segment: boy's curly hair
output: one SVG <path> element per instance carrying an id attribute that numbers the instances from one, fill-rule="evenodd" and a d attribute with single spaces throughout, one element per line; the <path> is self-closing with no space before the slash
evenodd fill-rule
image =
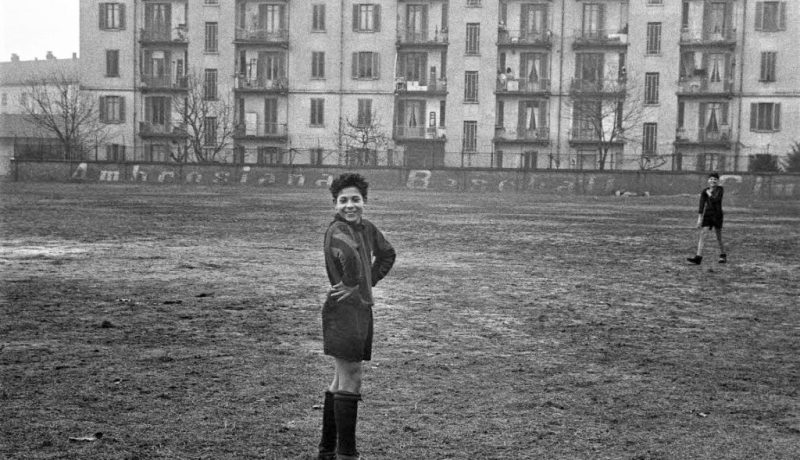
<path id="1" fill-rule="evenodd" d="M 343 173 L 333 181 L 330 187 L 330 191 L 334 200 L 336 199 L 339 194 L 344 188 L 351 187 L 356 187 L 359 191 L 366 202 L 369 183 L 358 173 Z"/>

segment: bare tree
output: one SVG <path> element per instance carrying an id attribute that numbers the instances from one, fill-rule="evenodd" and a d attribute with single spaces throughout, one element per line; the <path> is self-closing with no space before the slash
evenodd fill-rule
<path id="1" fill-rule="evenodd" d="M 94 146 L 105 142 L 108 136 L 106 127 L 102 122 L 96 98 L 89 93 L 81 90 L 77 77 L 68 74 L 62 70 L 46 75 L 35 76 L 25 82 L 25 92 L 20 95 L 19 102 L 24 119 L 41 130 L 51 133 L 57 138 L 63 149 L 64 159 L 80 159 Z"/>
<path id="2" fill-rule="evenodd" d="M 377 165 L 378 161 L 377 156 L 378 151 L 386 149 L 389 143 L 390 138 L 384 129 L 381 121 L 379 117 L 373 110 L 369 112 L 362 114 L 355 121 L 346 116 L 342 129 L 342 136 L 345 144 L 346 164 L 356 166 Z"/>
<path id="3" fill-rule="evenodd" d="M 216 85 L 208 87 L 201 78 L 194 74 L 187 77 L 187 91 L 179 93 L 173 96 L 173 107 L 178 117 L 178 121 L 185 135 L 186 148 L 173 151 L 171 155 L 173 160 L 177 162 L 189 162 L 190 153 L 195 161 L 203 163 L 224 161 L 235 132 L 234 115 L 234 106 L 230 93 L 226 93 L 222 98 L 218 98 Z"/>
<path id="4" fill-rule="evenodd" d="M 571 97 L 567 99 L 566 105 L 571 108 L 572 138 L 576 140 L 587 141 L 598 149 L 598 168 L 604 170 L 610 152 L 613 146 L 630 142 L 641 142 L 641 128 L 644 112 L 644 106 L 640 89 L 632 78 L 615 77 L 596 81 L 575 80 L 571 89 Z M 643 152 L 644 157 L 653 152 Z"/>

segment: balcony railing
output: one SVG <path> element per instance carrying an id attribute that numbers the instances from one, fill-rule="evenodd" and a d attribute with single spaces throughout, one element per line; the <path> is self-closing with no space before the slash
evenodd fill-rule
<path id="1" fill-rule="evenodd" d="M 498 45 L 551 45 L 553 33 L 550 30 L 542 31 L 510 30 L 502 27 L 498 29 Z"/>
<path id="2" fill-rule="evenodd" d="M 413 80 L 408 80 L 402 77 L 398 77 L 395 82 L 396 86 L 396 90 L 398 93 L 417 92 L 438 92 L 447 91 L 447 79 L 442 79 L 430 80 L 422 82 Z"/>
<path id="3" fill-rule="evenodd" d="M 730 142 L 731 136 L 731 128 L 727 125 L 722 125 L 715 129 L 708 129 L 704 128 L 692 130 L 688 130 L 685 128 L 678 128 L 676 131 L 676 141 L 687 143 L 723 143 Z"/>
<path id="4" fill-rule="evenodd" d="M 576 93 L 594 94 L 601 93 L 620 93 L 625 91 L 626 87 L 626 82 L 623 78 L 615 79 L 610 79 L 588 80 L 575 78 L 571 82 L 570 88 L 571 92 Z"/>
<path id="5" fill-rule="evenodd" d="M 284 92 L 288 90 L 288 79 L 284 77 L 275 79 L 257 78 L 248 78 L 243 75 L 236 75 L 236 89 L 244 91 L 265 91 Z"/>
<path id="6" fill-rule="evenodd" d="M 708 77 L 688 77 L 686 78 L 681 78 L 678 83 L 679 89 L 679 93 L 706 93 L 704 94 L 713 93 L 731 93 L 733 86 L 732 79 L 727 79 L 716 81 Z"/>
<path id="7" fill-rule="evenodd" d="M 597 29 L 591 30 L 575 29 L 574 34 L 576 44 L 594 44 L 617 45 L 626 45 L 628 42 L 628 35 L 625 29 Z"/>
<path id="8" fill-rule="evenodd" d="M 165 27 L 144 28 L 140 29 L 140 42 L 167 42 L 188 43 L 188 29 L 186 25 L 181 25 L 174 28 Z"/>
<path id="9" fill-rule="evenodd" d="M 519 127 L 511 129 L 508 129 L 501 127 L 495 129 L 495 138 L 501 140 L 511 140 L 534 141 L 545 141 L 549 140 L 550 132 L 550 128 L 545 126 L 533 129 Z"/>
<path id="10" fill-rule="evenodd" d="M 508 80 L 504 82 L 498 81 L 496 89 L 497 93 L 527 93 L 548 92 L 550 91 L 551 83 L 549 79 L 535 79 L 519 78 L 521 79 Z"/>
<path id="11" fill-rule="evenodd" d="M 237 28 L 235 32 L 235 40 L 242 42 L 265 43 L 285 43 L 289 41 L 289 34 L 288 30 L 273 30 L 257 28 Z"/>
<path id="12" fill-rule="evenodd" d="M 599 141 L 598 132 L 593 128 L 578 128 L 570 130 L 570 139 L 576 141 Z"/>
<path id="13" fill-rule="evenodd" d="M 186 132 L 185 125 L 173 125 L 170 121 L 163 124 L 159 124 L 150 122 L 139 122 L 139 135 L 158 136 L 169 136 L 182 137 L 186 136 Z"/>
<path id="14" fill-rule="evenodd" d="M 681 29 L 680 44 L 708 44 L 719 43 L 734 42 L 736 37 L 736 29 L 729 27 L 721 30 L 714 31 L 699 29 Z"/>
<path id="15" fill-rule="evenodd" d="M 188 89 L 188 76 L 174 77 L 167 75 L 156 76 L 150 75 L 142 75 L 141 78 L 143 88 L 150 89 Z"/>
<path id="16" fill-rule="evenodd" d="M 446 138 L 446 130 L 442 127 L 407 126 L 397 125 L 394 127 L 395 133 L 395 138 L 400 139 L 421 139 L 442 140 Z"/>
<path id="17" fill-rule="evenodd" d="M 262 123 L 260 124 L 254 124 L 250 125 L 242 124 L 237 124 L 235 130 L 234 135 L 237 137 L 285 137 L 288 131 L 286 123 Z"/>
<path id="18" fill-rule="evenodd" d="M 439 31 L 438 28 L 431 32 L 427 31 L 423 31 L 400 29 L 397 32 L 397 44 L 420 44 L 443 45 L 447 45 L 449 37 L 447 31 Z"/>

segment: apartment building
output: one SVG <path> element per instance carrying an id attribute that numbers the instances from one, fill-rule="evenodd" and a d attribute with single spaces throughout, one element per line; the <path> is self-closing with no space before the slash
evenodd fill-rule
<path id="1" fill-rule="evenodd" d="M 800 138 L 795 118 L 800 108 L 799 58 L 786 50 L 799 39 L 800 5 L 781 1 L 711 0 L 405 0 L 363 2 L 359 0 L 122 0 L 107 2 L 81 1 L 81 81 L 85 89 L 95 93 L 114 138 L 109 157 L 168 162 L 186 152 L 199 128 L 204 149 L 221 150 L 214 160 L 253 164 L 363 164 L 450 167 L 703 170 L 746 171 L 751 154 L 786 154 L 792 141 Z M 198 90 L 209 109 L 199 127 L 186 121 L 186 101 Z M 367 149 L 357 136 L 376 135 Z"/>

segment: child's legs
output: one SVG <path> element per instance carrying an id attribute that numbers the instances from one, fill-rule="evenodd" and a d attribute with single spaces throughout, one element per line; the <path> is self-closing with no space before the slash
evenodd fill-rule
<path id="1" fill-rule="evenodd" d="M 335 358 L 336 373 L 331 388 L 332 393 L 341 391 L 356 394 L 360 394 L 361 390 L 362 374 L 362 364 L 359 360 L 358 362 L 343 360 L 345 359 Z"/>
<path id="2" fill-rule="evenodd" d="M 722 229 L 719 227 L 715 227 L 715 232 L 717 240 L 719 247 L 720 254 L 725 254 L 726 252 L 724 248 L 723 240 L 722 235 Z"/>

